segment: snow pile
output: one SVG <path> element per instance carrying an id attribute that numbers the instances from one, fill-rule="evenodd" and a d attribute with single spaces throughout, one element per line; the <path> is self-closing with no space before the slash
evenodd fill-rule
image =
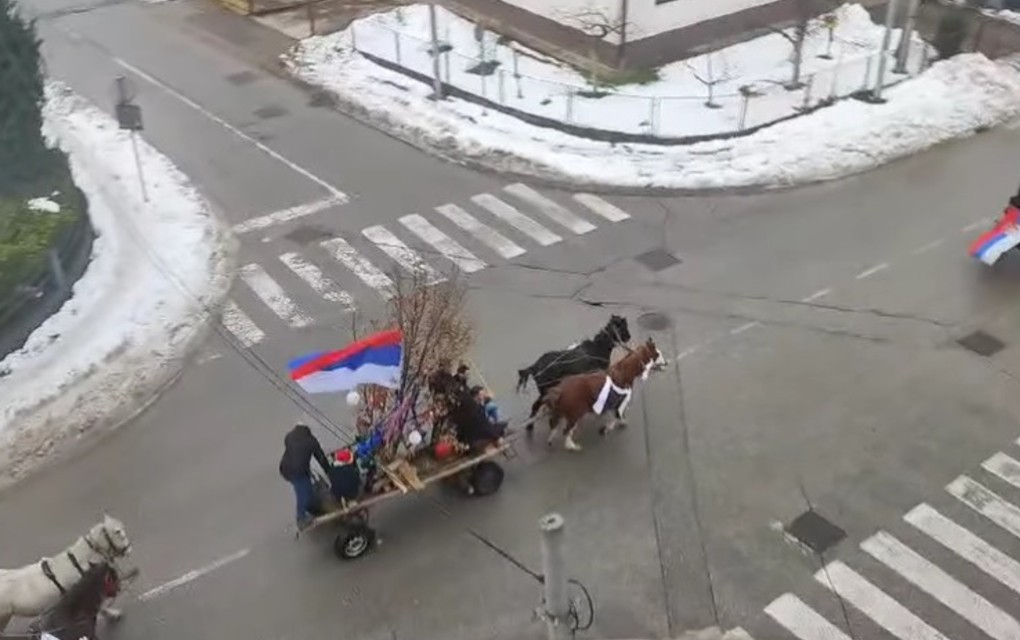
<path id="1" fill-rule="evenodd" d="M 812 22 L 803 47 L 801 79 L 807 87 L 789 92 L 783 87 L 792 79 L 791 42 L 775 33 L 661 67 L 657 80 L 643 84 L 597 88 L 597 96 L 585 76 L 569 66 L 487 32 L 477 41 L 475 24 L 437 6 L 437 31 L 439 39 L 451 48 L 441 56 L 440 73 L 446 83 L 522 112 L 596 129 L 672 137 L 727 133 L 741 129 L 742 115 L 745 128 L 769 123 L 796 113 L 799 107 L 832 97 L 842 97 L 875 84 L 878 72 L 877 57 L 885 32 L 860 5 L 845 5 L 833 12 L 836 22 L 830 47 L 828 30 L 819 19 Z M 307 49 L 354 48 L 430 77 L 433 73 L 428 6 L 414 5 L 375 14 L 354 22 L 347 30 L 309 40 L 302 46 Z M 917 72 L 926 55 L 924 42 L 915 36 L 907 69 Z M 745 115 L 740 86 L 751 85 L 759 95 L 751 100 Z M 470 72 L 482 59 L 496 68 L 490 76 Z M 890 62 L 887 83 L 897 82 L 908 76 L 891 72 L 895 65 Z M 705 106 L 709 96 L 707 83 L 711 83 L 714 108 Z M 898 42 L 901 34 L 896 29 L 892 42 Z"/>
<path id="2" fill-rule="evenodd" d="M 51 199 L 44 197 L 34 198 L 27 201 L 27 206 L 33 211 L 45 213 L 59 213 L 61 209 L 60 205 Z"/>
<path id="3" fill-rule="evenodd" d="M 714 188 L 791 185 L 846 176 L 1009 120 L 1020 114 L 1020 73 L 980 55 L 965 54 L 937 63 L 920 76 L 885 91 L 886 104 L 870 104 L 850 99 L 743 137 L 676 146 L 603 143 L 524 123 L 516 118 L 457 99 L 436 102 L 428 98 L 432 88 L 374 64 L 345 48 L 338 49 L 323 38 L 312 38 L 297 45 L 284 59 L 297 78 L 331 91 L 342 109 L 411 143 L 455 161 L 479 164 L 491 169 L 581 185 L 601 185 L 631 188 L 709 189 Z"/>
<path id="4" fill-rule="evenodd" d="M 23 349 L 0 361 L 0 484 L 20 476 L 62 440 L 99 427 L 116 425 L 172 378 L 183 358 L 202 336 L 207 308 L 216 306 L 229 289 L 232 264 L 228 233 L 187 179 L 171 162 L 142 140 L 139 146 L 150 202 L 142 200 L 130 140 L 112 119 L 58 83 L 47 86 L 47 103 L 44 109 L 44 134 L 68 153 L 75 182 L 88 198 L 90 219 L 97 234 L 89 267 L 74 287 L 72 298 L 31 335 Z"/>

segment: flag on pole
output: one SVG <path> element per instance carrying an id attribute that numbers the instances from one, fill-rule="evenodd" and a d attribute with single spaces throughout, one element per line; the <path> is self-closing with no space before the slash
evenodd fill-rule
<path id="1" fill-rule="evenodd" d="M 983 234 L 973 242 L 970 248 L 970 255 L 989 265 L 993 265 L 1006 252 L 1020 245 L 1020 211 L 1013 207 L 1008 207 L 1004 215 L 991 230 Z"/>
<path id="2" fill-rule="evenodd" d="M 288 366 L 292 380 L 308 393 L 327 393 L 349 391 L 362 384 L 373 384 L 394 389 L 399 388 L 402 368 L 402 332 L 396 329 L 374 334 L 351 344 L 341 350 L 308 355 L 291 361 Z"/>

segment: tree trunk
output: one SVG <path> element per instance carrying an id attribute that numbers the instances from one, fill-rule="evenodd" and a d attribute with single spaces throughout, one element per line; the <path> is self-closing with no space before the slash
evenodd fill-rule
<path id="1" fill-rule="evenodd" d="M 800 88 L 802 85 L 801 79 L 803 56 L 803 48 L 805 43 L 807 32 L 807 22 L 803 21 L 796 26 L 793 56 L 793 65 L 792 76 L 788 88 L 793 89 Z"/>

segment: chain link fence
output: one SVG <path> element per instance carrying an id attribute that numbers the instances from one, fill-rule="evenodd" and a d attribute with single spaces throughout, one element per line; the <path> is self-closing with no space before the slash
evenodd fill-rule
<path id="1" fill-rule="evenodd" d="M 904 68 L 897 68 L 894 52 L 863 52 L 855 44 L 838 42 L 827 66 L 802 75 L 794 89 L 775 79 L 744 84 L 734 89 L 735 80 L 725 75 L 725 60 L 720 57 L 717 69 L 690 69 L 688 81 L 699 85 L 700 91 L 685 95 L 654 95 L 643 92 L 641 85 L 628 85 L 622 89 L 594 82 L 585 86 L 521 73 L 521 59 L 535 55 L 509 46 L 486 45 L 484 33 L 479 45 L 480 55 L 465 55 L 440 41 L 439 74 L 444 84 L 457 89 L 461 97 L 476 98 L 475 102 L 517 115 L 523 114 L 548 125 L 666 139 L 723 136 L 784 120 L 837 99 L 873 89 L 878 81 L 880 56 L 886 56 L 885 87 L 915 76 L 929 65 L 929 46 L 914 46 Z M 354 50 L 416 77 L 433 78 L 432 42 L 378 24 L 360 25 L 356 22 L 350 26 Z M 715 56 L 702 56 L 702 67 Z"/>

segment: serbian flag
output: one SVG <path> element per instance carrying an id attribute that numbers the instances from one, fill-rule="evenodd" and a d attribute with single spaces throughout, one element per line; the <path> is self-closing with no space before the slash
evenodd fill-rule
<path id="1" fill-rule="evenodd" d="M 399 388 L 402 364 L 402 335 L 400 330 L 389 330 L 372 335 L 351 344 L 341 350 L 305 356 L 289 362 L 290 378 L 308 393 L 325 393 L 349 391 L 361 384 L 374 384 L 389 388 Z"/>
<path id="2" fill-rule="evenodd" d="M 973 242 L 970 248 L 970 255 L 991 266 L 1007 251 L 1020 245 L 1020 210 L 1011 206 L 1006 209 L 1003 216 L 990 231 L 983 234 Z"/>

